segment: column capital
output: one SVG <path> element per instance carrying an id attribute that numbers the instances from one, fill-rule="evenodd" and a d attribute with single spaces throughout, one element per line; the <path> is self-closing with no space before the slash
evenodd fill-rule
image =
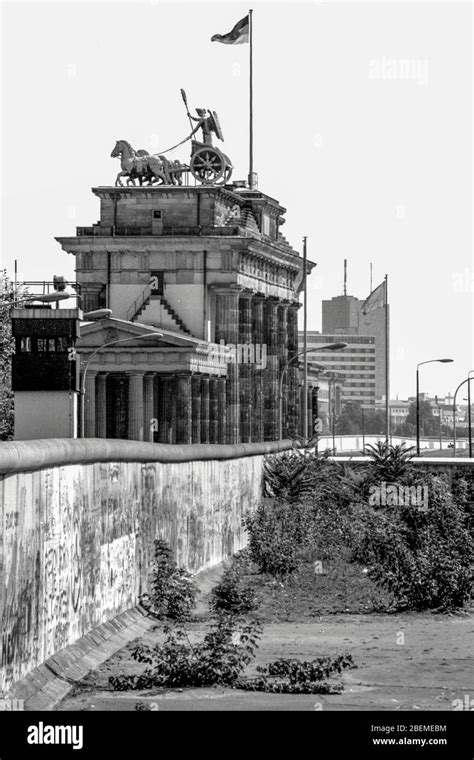
<path id="1" fill-rule="evenodd" d="M 256 294 L 256 292 L 252 290 L 246 289 L 244 289 L 239 295 L 240 300 L 241 299 L 245 299 L 249 300 L 253 299 Z"/>
<path id="2" fill-rule="evenodd" d="M 224 295 L 238 295 L 244 290 L 243 286 L 236 284 L 232 283 L 226 284 L 218 283 L 216 284 L 211 284 L 210 289 L 217 294 Z"/>

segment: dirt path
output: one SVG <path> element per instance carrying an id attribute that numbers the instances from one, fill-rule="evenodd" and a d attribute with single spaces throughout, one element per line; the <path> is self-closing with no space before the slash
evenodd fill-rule
<path id="1" fill-rule="evenodd" d="M 58 710 L 133 710 L 137 701 L 150 701 L 160 710 L 398 710 L 453 710 L 453 700 L 474 699 L 474 616 L 467 613 L 456 615 L 439 615 L 427 613 L 410 614 L 332 615 L 318 617 L 312 622 L 266 623 L 256 660 L 248 670 L 250 675 L 258 665 L 283 656 L 308 659 L 327 654 L 351 653 L 358 668 L 343 673 L 344 691 L 339 695 L 273 695 L 220 688 L 123 692 L 108 691 L 108 676 L 124 673 L 140 672 L 142 668 L 131 659 L 127 647 L 111 658 L 58 706 Z M 192 633 L 200 637 L 206 627 L 203 621 L 190 625 Z M 151 643 L 155 634 L 150 634 L 146 640 Z"/>

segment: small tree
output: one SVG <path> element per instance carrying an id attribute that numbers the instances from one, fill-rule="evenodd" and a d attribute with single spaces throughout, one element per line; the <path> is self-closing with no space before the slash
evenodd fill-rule
<path id="1" fill-rule="evenodd" d="M 14 341 L 12 333 L 11 313 L 12 305 L 18 301 L 23 293 L 23 287 L 15 289 L 14 285 L 8 276 L 6 270 L 0 270 L 0 277 L 0 440 L 12 440 L 14 432 L 14 401 L 11 381 L 12 359 L 14 352 Z"/>
<path id="2" fill-rule="evenodd" d="M 152 566 L 151 591 L 141 596 L 140 601 L 149 614 L 159 619 L 166 618 L 178 621 L 186 620 L 190 618 L 198 591 L 196 584 L 191 574 L 183 568 L 179 568 L 173 560 L 171 549 L 165 540 L 157 539 L 154 545 L 154 558 Z"/>

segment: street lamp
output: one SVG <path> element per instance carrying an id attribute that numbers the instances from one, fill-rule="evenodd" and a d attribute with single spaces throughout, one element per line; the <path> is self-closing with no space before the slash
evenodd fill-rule
<path id="1" fill-rule="evenodd" d="M 470 387 L 471 375 L 474 371 L 474 370 L 470 370 L 468 374 L 467 383 L 468 381 L 468 430 L 469 452 L 469 456 L 471 459 L 473 455 L 472 448 L 472 438 L 471 415 L 471 396 Z"/>
<path id="2" fill-rule="evenodd" d="M 80 387 L 81 410 L 80 435 L 81 439 L 85 437 L 85 389 L 87 372 L 92 359 L 98 352 L 107 347 L 121 343 L 140 339 L 157 338 L 162 338 L 164 334 L 157 332 L 153 332 L 149 334 L 133 336 L 114 340 L 103 344 L 93 351 L 87 361 L 82 375 Z"/>
<path id="3" fill-rule="evenodd" d="M 453 362 L 453 359 L 447 358 L 437 359 L 424 361 L 417 364 L 416 375 L 416 444 L 417 456 L 420 457 L 420 435 L 419 400 L 419 367 L 426 364 L 433 363 L 449 363 Z"/>
<path id="4" fill-rule="evenodd" d="M 442 455 L 442 420 L 441 407 L 438 398 L 437 394 L 435 397 L 435 402 L 437 406 L 438 410 L 439 424 L 439 435 L 440 451 Z"/>
<path id="5" fill-rule="evenodd" d="M 453 401 L 453 456 L 456 457 L 456 442 L 457 438 L 456 423 L 456 400 L 457 394 L 463 385 L 469 382 L 470 375 L 474 370 L 472 370 L 468 373 L 468 377 L 459 384 L 455 391 Z M 468 423 L 469 421 L 469 411 L 468 414 Z"/>
<path id="6" fill-rule="evenodd" d="M 298 359 L 301 355 L 305 355 L 312 352 L 323 350 L 340 350 L 348 346 L 348 344 L 344 342 L 338 342 L 315 348 L 314 347 L 303 350 L 299 352 L 288 361 L 285 364 L 280 374 L 279 387 L 279 439 L 282 440 L 282 431 L 283 423 L 282 419 L 283 395 L 283 382 L 285 374 L 289 366 Z M 304 419 L 304 438 L 307 438 L 307 419 Z M 319 369 L 324 369 L 324 367 L 320 365 Z"/>

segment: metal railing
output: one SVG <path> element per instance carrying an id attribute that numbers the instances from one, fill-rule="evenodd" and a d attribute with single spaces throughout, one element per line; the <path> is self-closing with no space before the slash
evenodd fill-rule
<path id="1" fill-rule="evenodd" d="M 150 298 L 151 294 L 151 288 L 149 284 L 148 284 L 139 296 L 135 300 L 131 307 L 127 310 L 127 321 L 133 321 L 133 319 L 144 305 L 146 301 Z"/>

